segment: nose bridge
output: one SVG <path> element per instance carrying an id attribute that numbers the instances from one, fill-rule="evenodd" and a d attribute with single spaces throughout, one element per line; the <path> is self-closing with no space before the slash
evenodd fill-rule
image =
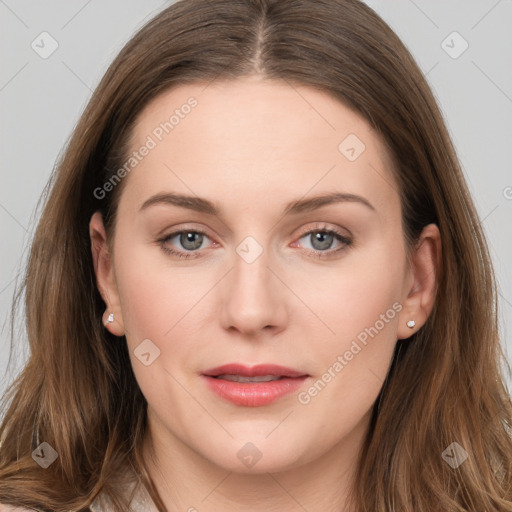
<path id="1" fill-rule="evenodd" d="M 235 248 L 235 253 L 233 257 L 233 269 L 228 278 L 224 297 L 222 317 L 226 328 L 234 327 L 241 332 L 254 332 L 267 326 L 282 327 L 284 320 L 283 290 L 279 288 L 280 284 L 268 267 L 273 268 L 273 259 L 269 244 L 267 234 L 252 236 L 246 236 Z"/>

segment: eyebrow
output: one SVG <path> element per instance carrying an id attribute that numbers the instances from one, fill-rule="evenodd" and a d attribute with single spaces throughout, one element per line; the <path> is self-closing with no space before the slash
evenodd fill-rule
<path id="1" fill-rule="evenodd" d="M 356 194 L 336 192 L 332 192 L 311 197 L 312 198 L 295 200 L 287 204 L 283 210 L 282 215 L 290 215 L 312 211 L 331 204 L 347 202 L 352 203 L 358 203 L 363 205 L 375 212 L 374 206 L 365 198 Z M 222 209 L 216 204 L 206 199 L 195 196 L 190 196 L 174 193 L 161 193 L 152 196 L 144 202 L 139 211 L 144 210 L 153 205 L 163 204 L 176 206 L 215 216 L 222 216 Z"/>

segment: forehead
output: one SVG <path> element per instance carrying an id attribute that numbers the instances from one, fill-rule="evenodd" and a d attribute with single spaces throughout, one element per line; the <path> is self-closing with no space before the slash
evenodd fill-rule
<path id="1" fill-rule="evenodd" d="M 381 138 L 360 115 L 328 94 L 312 88 L 286 82 L 249 77 L 233 81 L 185 84 L 164 92 L 150 102 L 136 120 L 131 141 L 131 151 L 151 146 L 130 173 L 128 191 L 134 201 L 139 202 L 144 195 L 176 189 L 204 197 L 210 194 L 238 194 L 244 198 L 249 190 L 254 198 L 278 194 L 283 202 L 288 198 L 332 190 L 341 190 L 351 193 L 366 193 L 377 205 L 399 200 L 389 157 Z"/>

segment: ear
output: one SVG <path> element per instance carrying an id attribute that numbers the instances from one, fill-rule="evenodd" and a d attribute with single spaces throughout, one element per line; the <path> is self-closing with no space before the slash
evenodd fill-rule
<path id="1" fill-rule="evenodd" d="M 107 241 L 107 237 L 101 213 L 98 211 L 92 215 L 89 226 L 93 264 L 96 277 L 96 281 L 98 289 L 107 307 L 103 315 L 103 323 L 108 330 L 117 336 L 124 336 L 124 327 L 119 297 L 114 271 L 112 258 Z M 114 321 L 111 323 L 106 323 L 110 313 L 114 313 Z"/>
<path id="2" fill-rule="evenodd" d="M 436 224 L 429 224 L 423 230 L 412 252 L 411 257 L 409 271 L 404 287 L 402 304 L 403 308 L 400 312 L 397 339 L 407 339 L 424 325 L 434 306 L 438 281 L 441 270 L 441 239 L 439 229 Z M 415 321 L 415 325 L 412 329 L 406 325 L 411 320 Z"/>

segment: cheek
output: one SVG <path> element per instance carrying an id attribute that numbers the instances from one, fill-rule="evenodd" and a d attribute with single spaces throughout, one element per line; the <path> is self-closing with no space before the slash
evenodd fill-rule
<path id="1" fill-rule="evenodd" d="M 366 328 L 374 325 L 391 308 L 387 317 L 394 320 L 397 307 L 392 308 L 393 304 L 399 303 L 403 277 L 403 261 L 384 246 L 375 246 L 374 250 L 370 250 L 354 253 L 344 260 L 335 268 L 314 270 L 315 272 L 305 272 L 309 277 L 295 280 L 296 284 L 294 290 L 317 316 L 318 328 L 322 329 L 325 339 L 330 347 L 336 347 L 355 337 Z M 386 322 L 385 327 L 389 331 L 389 324 L 394 322 Z M 314 321 L 315 316 L 307 314 Z"/>
<path id="2" fill-rule="evenodd" d="M 387 373 L 397 338 L 398 315 L 402 308 L 399 302 L 403 271 L 403 261 L 383 246 L 374 250 L 359 254 L 327 276 L 317 279 L 314 288 L 304 286 L 299 292 L 306 303 L 312 305 L 321 322 L 311 316 L 310 332 L 314 333 L 311 325 L 316 324 L 316 343 L 305 344 L 301 349 L 306 360 L 314 362 L 314 375 L 317 380 L 313 387 L 303 395 L 303 403 L 311 401 L 312 409 L 322 418 L 322 404 L 330 403 L 340 416 L 346 419 L 348 410 L 357 417 L 356 411 L 364 412 L 375 400 Z"/>
<path id="3" fill-rule="evenodd" d="M 116 278 L 122 309 L 124 326 L 128 336 L 134 339 L 138 337 L 154 337 L 156 342 L 164 338 L 177 322 L 191 310 L 208 288 L 207 275 L 203 272 L 194 271 L 192 267 L 180 267 L 175 264 L 167 263 L 165 255 L 158 247 L 141 245 L 132 248 L 126 257 L 120 256 L 116 262 Z"/>
<path id="4" fill-rule="evenodd" d="M 208 283 L 203 279 L 207 276 L 185 270 L 162 265 L 162 261 L 157 265 L 148 260 L 148 253 L 156 251 L 147 251 L 133 252 L 118 265 L 117 278 L 126 338 L 132 365 L 137 381 L 144 395 L 154 409 L 164 411 L 178 406 L 183 394 L 180 386 L 174 378 L 181 382 L 183 373 L 188 373 L 189 368 L 194 364 L 195 346 L 191 341 L 195 338 L 196 321 L 203 305 L 201 299 L 208 290 Z M 143 354 L 148 354 L 145 359 Z"/>
<path id="5" fill-rule="evenodd" d="M 121 304 L 125 332 L 132 364 L 138 383 L 149 402 L 160 401 L 164 388 L 167 404 L 162 401 L 162 406 L 167 407 L 180 394 L 180 387 L 172 377 L 173 376 L 180 380 L 183 375 L 195 375 L 198 370 L 198 354 L 208 353 L 208 345 L 212 341 L 205 331 L 214 328 L 211 311 L 215 310 L 214 293 L 209 293 L 214 289 L 218 279 L 217 273 L 210 269 L 180 266 L 167 261 L 165 254 L 159 254 L 159 248 L 141 246 L 132 250 L 129 257 L 121 258 L 116 267 L 116 275 Z M 144 366 L 138 358 L 143 342 L 159 356 L 148 366 Z"/>

